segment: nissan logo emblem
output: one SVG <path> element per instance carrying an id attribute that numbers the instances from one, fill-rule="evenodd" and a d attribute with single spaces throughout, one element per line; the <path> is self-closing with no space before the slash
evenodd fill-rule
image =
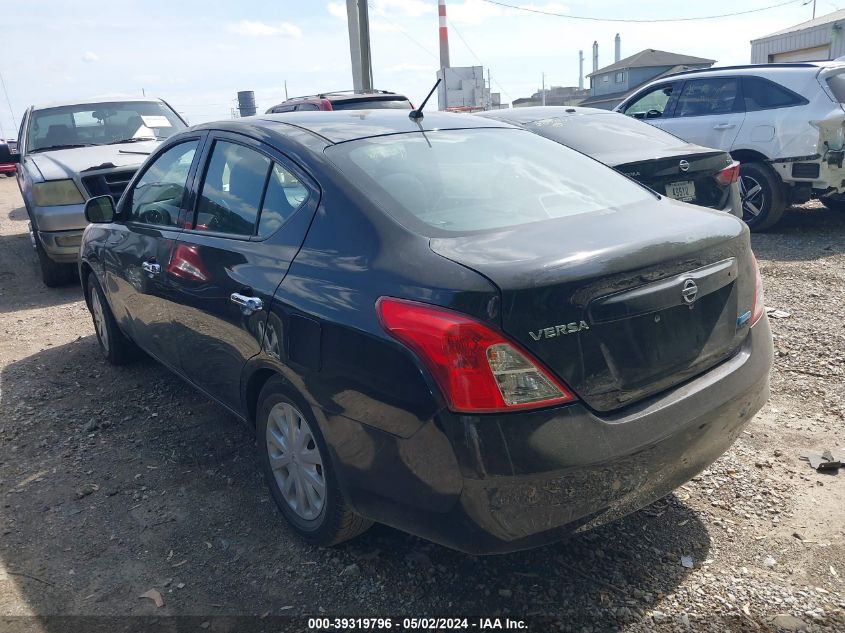
<path id="1" fill-rule="evenodd" d="M 685 172 L 689 170 L 690 166 L 689 162 L 686 160 L 681 160 L 679 163 L 679 167 L 681 171 Z"/>
<path id="2" fill-rule="evenodd" d="M 698 287 L 694 280 L 688 279 L 684 281 L 681 292 L 683 300 L 688 304 L 692 304 L 696 299 L 698 291 Z"/>

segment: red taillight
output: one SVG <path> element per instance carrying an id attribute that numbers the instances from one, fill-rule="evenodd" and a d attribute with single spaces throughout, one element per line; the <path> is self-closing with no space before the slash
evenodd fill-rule
<path id="1" fill-rule="evenodd" d="M 764 300 L 764 292 L 761 274 L 756 257 L 752 256 L 755 275 L 755 292 L 754 303 L 752 309 L 751 326 L 753 327 L 763 315 L 765 311 Z"/>
<path id="2" fill-rule="evenodd" d="M 738 180 L 740 168 L 740 163 L 735 161 L 731 165 L 721 170 L 714 175 L 718 183 L 723 186 L 727 186 L 732 184 Z"/>
<path id="3" fill-rule="evenodd" d="M 427 367 L 443 392 L 450 409 L 456 412 L 472 412 L 481 413 L 543 407 L 575 401 L 575 396 L 526 352 L 501 334 L 475 319 L 447 309 L 405 300 L 383 297 L 375 304 L 380 320 L 387 332 L 413 350 Z"/>
<path id="4" fill-rule="evenodd" d="M 204 282 L 208 280 L 210 276 L 202 261 L 198 248 L 194 245 L 178 244 L 175 249 L 170 262 L 167 268 L 168 273 L 179 278 L 192 281 Z"/>

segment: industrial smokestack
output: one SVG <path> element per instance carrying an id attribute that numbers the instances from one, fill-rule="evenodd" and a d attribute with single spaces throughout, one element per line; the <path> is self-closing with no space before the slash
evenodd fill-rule
<path id="1" fill-rule="evenodd" d="M 584 75 L 583 71 L 584 57 L 583 50 L 579 50 L 579 77 L 578 86 L 579 90 L 583 90 L 584 86 Z"/>
<path id="2" fill-rule="evenodd" d="M 615 49 L 614 62 L 619 62 L 621 58 L 621 38 L 618 32 L 615 37 Z"/>
<path id="3" fill-rule="evenodd" d="M 593 63 L 592 72 L 596 72 L 599 66 L 598 63 L 598 45 L 597 41 L 594 41 L 593 46 Z"/>
<path id="4" fill-rule="evenodd" d="M 440 68 L 446 68 L 450 67 L 448 38 L 448 34 L 446 16 L 446 5 L 445 0 L 438 0 L 439 20 L 439 33 L 440 55 Z"/>
<path id="5" fill-rule="evenodd" d="M 256 107 L 254 91 L 239 91 L 237 94 L 238 108 L 240 117 L 254 116 L 256 113 Z"/>

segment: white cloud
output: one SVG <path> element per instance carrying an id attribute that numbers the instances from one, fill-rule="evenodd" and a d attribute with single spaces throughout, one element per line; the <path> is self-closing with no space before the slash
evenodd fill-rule
<path id="1" fill-rule="evenodd" d="M 401 14 L 410 17 L 418 17 L 435 11 L 433 3 L 425 2 L 421 0 L 374 0 L 373 5 L 373 12 L 377 15 L 384 15 L 388 13 Z"/>
<path id="2" fill-rule="evenodd" d="M 397 25 L 382 21 L 375 20 L 370 22 L 370 28 L 371 32 L 401 32 L 401 29 Z"/>
<path id="3" fill-rule="evenodd" d="M 237 34 L 248 36 L 278 36 L 298 38 L 302 36 L 302 30 L 297 26 L 288 22 L 283 22 L 270 24 L 258 21 L 246 20 L 241 20 L 238 24 L 230 27 L 231 31 Z"/>
<path id="4" fill-rule="evenodd" d="M 569 13 L 569 8 L 568 6 L 558 2 L 548 2 L 550 3 L 540 4 L 531 3 L 518 5 L 521 9 L 527 9 L 535 11 L 542 11 L 548 13 Z"/>
<path id="5" fill-rule="evenodd" d="M 91 63 L 99 61 L 99 56 L 95 53 L 91 51 L 86 51 L 82 57 L 82 61 L 87 63 Z"/>
<path id="6" fill-rule="evenodd" d="M 345 4 L 341 2 L 329 2 L 327 6 L 328 12 L 333 16 L 337 18 L 345 21 L 347 18 L 347 12 Z"/>

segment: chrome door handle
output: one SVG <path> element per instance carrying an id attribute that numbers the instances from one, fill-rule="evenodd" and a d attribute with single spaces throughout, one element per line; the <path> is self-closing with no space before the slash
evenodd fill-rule
<path id="1" fill-rule="evenodd" d="M 151 275 L 158 275 L 161 271 L 161 267 L 159 264 L 149 261 L 144 261 L 141 266 L 144 271 Z"/>
<path id="2" fill-rule="evenodd" d="M 723 124 L 719 124 L 715 125 L 713 129 L 718 130 L 722 130 L 731 129 L 735 127 L 735 125 L 734 124 L 722 123 Z"/>
<path id="3" fill-rule="evenodd" d="M 232 293 L 230 296 L 230 300 L 241 308 L 241 312 L 245 315 L 249 315 L 256 311 L 259 311 L 263 309 L 263 301 L 259 298 L 246 296 L 239 293 Z"/>

